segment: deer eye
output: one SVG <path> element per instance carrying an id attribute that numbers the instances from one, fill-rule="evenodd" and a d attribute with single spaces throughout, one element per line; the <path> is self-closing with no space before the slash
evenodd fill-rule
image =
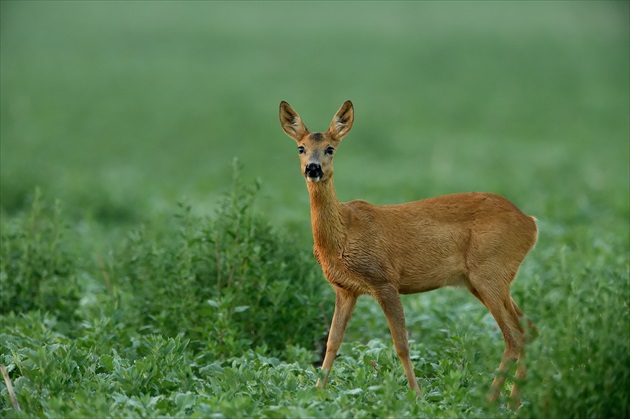
<path id="1" fill-rule="evenodd" d="M 333 155 L 334 152 L 334 148 L 330 146 L 325 149 L 325 154 L 329 155 Z"/>
<path id="2" fill-rule="evenodd" d="M 298 149 L 298 153 L 300 154 L 304 154 L 305 150 L 304 146 L 299 146 Z"/>

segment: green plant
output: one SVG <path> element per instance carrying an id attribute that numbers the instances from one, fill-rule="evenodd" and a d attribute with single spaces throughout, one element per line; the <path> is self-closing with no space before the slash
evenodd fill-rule
<path id="1" fill-rule="evenodd" d="M 133 232 L 113 258 L 112 279 L 120 291 L 135 296 L 126 302 L 131 317 L 125 320 L 147 333 L 160 333 L 166 336 L 183 336 L 191 340 L 193 348 L 207 352 L 208 356 L 218 358 L 234 356 L 251 346 L 265 345 L 273 353 L 279 354 L 289 344 L 314 347 L 314 342 L 325 333 L 324 314 L 320 297 L 326 286 L 309 252 L 299 250 L 296 241 L 286 233 L 272 228 L 268 222 L 253 212 L 253 204 L 260 185 L 247 186 L 240 183 L 239 170 L 235 166 L 232 192 L 220 206 L 214 219 L 193 216 L 189 206 L 180 204 L 174 227 L 155 234 L 147 234 L 143 227 Z"/>
<path id="2" fill-rule="evenodd" d="M 50 311 L 62 320 L 68 321 L 75 317 L 75 313 L 80 297 L 78 278 L 79 263 L 72 253 L 64 236 L 67 230 L 62 217 L 61 205 L 58 201 L 52 207 L 44 202 L 41 193 L 38 188 L 33 195 L 30 211 L 10 221 L 4 219 L 0 226 L 0 310 L 0 314 L 27 312 L 33 310 Z"/>

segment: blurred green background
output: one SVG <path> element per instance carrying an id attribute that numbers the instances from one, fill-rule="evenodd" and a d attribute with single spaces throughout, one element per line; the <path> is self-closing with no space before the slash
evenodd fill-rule
<path id="1" fill-rule="evenodd" d="M 335 168 L 340 201 L 361 198 L 377 203 L 402 202 L 450 192 L 481 190 L 504 194 L 525 211 L 543 220 L 592 222 L 610 213 L 612 223 L 628 213 L 629 69 L 628 2 L 53 2 L 1 2 L 1 209 L 4 216 L 21 211 L 37 185 L 46 196 L 60 198 L 66 211 L 75 217 L 115 225 L 140 221 L 154 215 L 173 212 L 177 200 L 187 200 L 196 212 L 207 213 L 230 187 L 233 157 L 240 159 L 245 177 L 264 182 L 258 209 L 279 223 L 295 225 L 298 234 L 310 234 L 308 201 L 294 143 L 282 133 L 278 119 L 278 102 L 285 99 L 299 112 L 311 130 L 324 130 L 343 101 L 351 98 L 356 108 L 355 126 L 337 154 Z"/>

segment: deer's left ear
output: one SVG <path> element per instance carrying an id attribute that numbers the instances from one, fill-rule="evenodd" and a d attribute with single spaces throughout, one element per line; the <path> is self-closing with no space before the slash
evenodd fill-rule
<path id="1" fill-rule="evenodd" d="M 342 105 L 333 118 L 329 128 L 329 132 L 335 139 L 339 141 L 349 133 L 352 127 L 353 122 L 354 118 L 354 110 L 352 102 L 348 100 Z"/>

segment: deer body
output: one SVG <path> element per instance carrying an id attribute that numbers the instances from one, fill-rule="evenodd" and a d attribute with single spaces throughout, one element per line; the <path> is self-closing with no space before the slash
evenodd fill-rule
<path id="1" fill-rule="evenodd" d="M 499 259 L 505 252 L 505 266 L 517 269 L 520 263 L 510 263 L 516 251 L 524 257 L 535 241 L 535 236 L 527 235 L 511 238 L 510 243 L 514 248 L 505 248 L 502 238 L 511 236 L 521 226 L 526 229 L 535 228 L 534 220 L 523 214 L 506 199 L 494 194 L 478 193 L 465 193 L 442 196 L 400 205 L 375 206 L 364 201 L 354 201 L 338 204 L 339 222 L 332 233 L 313 218 L 314 250 L 328 280 L 334 285 L 361 294 L 374 294 L 380 285 L 393 284 L 400 294 L 410 294 L 428 291 L 446 286 L 461 286 L 472 287 L 469 281 L 469 272 L 485 258 Z M 336 240 L 326 240 L 336 235 Z M 496 246 L 489 247 L 485 244 L 492 243 Z M 503 212 L 497 214 L 499 207 Z"/>
<path id="2" fill-rule="evenodd" d="M 524 315 L 510 296 L 510 284 L 524 258 L 537 241 L 537 230 L 534 218 L 524 214 L 508 200 L 498 195 L 487 193 L 464 193 L 441 196 L 403 204 L 379 206 L 358 200 L 341 204 L 337 199 L 333 181 L 332 156 L 336 147 L 351 128 L 354 117 L 352 104 L 348 101 L 339 109 L 326 133 L 310 133 L 296 112 L 284 101 L 280 107 L 280 118 L 284 131 L 298 143 L 303 173 L 306 179 L 310 199 L 314 252 L 327 280 L 332 284 L 336 295 L 335 311 L 331 325 L 325 358 L 322 367 L 328 373 L 320 386 L 325 385 L 359 294 L 370 294 L 382 307 L 388 322 L 396 350 L 403 364 L 410 388 L 421 394 L 409 355 L 404 314 L 399 294 L 419 293 L 447 286 L 464 286 L 489 309 L 502 331 L 506 346 L 500 372 L 523 356 L 524 332 L 519 319 Z M 489 398 L 496 399 L 506 376 L 500 373 L 494 380 Z M 525 369 L 521 362 L 517 370 L 517 378 L 525 378 Z M 511 396 L 518 403 L 518 390 L 515 384 Z"/>

